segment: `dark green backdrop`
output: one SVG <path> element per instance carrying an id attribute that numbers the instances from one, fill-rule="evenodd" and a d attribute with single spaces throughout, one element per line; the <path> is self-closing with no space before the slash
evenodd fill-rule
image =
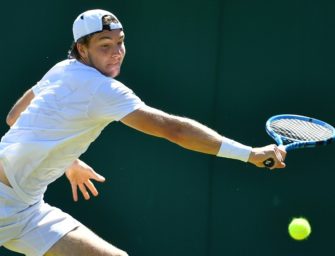
<path id="1" fill-rule="evenodd" d="M 2 99 L 0 103 L 1 133 L 6 132 L 5 117 L 10 107 L 21 94 L 36 82 L 54 63 L 63 59 L 71 42 L 71 28 L 74 18 L 82 11 L 93 8 L 108 9 L 117 15 L 125 27 L 127 56 L 119 79 L 131 88 L 148 104 L 166 111 L 196 119 L 226 135 L 249 145 L 260 146 L 272 142 L 263 129 L 267 118 L 274 114 L 291 113 L 313 116 L 335 124 L 333 100 L 334 87 L 335 1 L 283 0 L 208 0 L 156 1 L 152 0 L 78 1 L 48 1 L 7 2 L 2 4 L 1 21 L 1 74 Z M 70 187 L 64 177 L 49 187 L 45 200 L 72 214 L 103 237 L 135 256 L 216 256 L 220 255 L 237 256 L 302 256 L 329 255 L 334 252 L 335 205 L 334 178 L 334 145 L 313 150 L 296 151 L 287 156 L 287 169 L 271 172 L 240 162 L 203 155 L 185 150 L 165 141 L 144 135 L 116 123 L 108 127 L 82 158 L 107 178 L 106 184 L 98 185 L 101 195 L 89 201 L 72 202 Z M 307 241 L 295 242 L 287 235 L 287 224 L 293 216 L 305 216 L 311 221 L 313 233 Z M 15 255 L 1 248 L 0 255 Z"/>

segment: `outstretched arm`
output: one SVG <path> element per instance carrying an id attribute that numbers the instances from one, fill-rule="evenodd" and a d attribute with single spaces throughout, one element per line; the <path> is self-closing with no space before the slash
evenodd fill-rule
<path id="1" fill-rule="evenodd" d="M 247 161 L 259 167 L 264 167 L 263 161 L 269 158 L 275 159 L 275 164 L 273 168 L 284 168 L 285 166 L 284 160 L 286 152 L 282 149 L 274 145 L 257 148 L 252 148 L 231 140 L 222 136 L 213 130 L 205 126 L 194 120 L 188 118 L 171 115 L 159 110 L 152 108 L 148 106 L 144 106 L 128 115 L 121 120 L 124 124 L 147 134 L 159 137 L 164 138 L 183 147 L 191 150 L 214 155 Z"/>

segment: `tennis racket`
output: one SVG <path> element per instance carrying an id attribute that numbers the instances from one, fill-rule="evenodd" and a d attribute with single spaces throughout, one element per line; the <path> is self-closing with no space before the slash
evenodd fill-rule
<path id="1" fill-rule="evenodd" d="M 320 120 L 304 116 L 298 115 L 286 114 L 274 116 L 268 119 L 266 123 L 266 130 L 269 135 L 276 141 L 277 145 L 283 145 L 286 151 L 288 151 L 300 148 L 312 148 L 318 146 L 327 145 L 335 140 L 335 131 L 334 127 L 329 124 Z M 267 167 L 272 167 L 275 162 L 273 158 L 269 158 L 262 163 Z"/>

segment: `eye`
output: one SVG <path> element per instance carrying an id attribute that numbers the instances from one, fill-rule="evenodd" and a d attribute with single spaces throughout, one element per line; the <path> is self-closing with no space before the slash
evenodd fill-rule
<path id="1" fill-rule="evenodd" d="M 125 38 L 123 37 L 119 39 L 121 40 L 118 41 L 118 45 L 120 45 L 124 44 Z"/>

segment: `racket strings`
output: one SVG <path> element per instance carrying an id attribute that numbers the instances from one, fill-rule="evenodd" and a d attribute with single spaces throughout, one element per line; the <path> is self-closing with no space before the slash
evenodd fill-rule
<path id="1" fill-rule="evenodd" d="M 276 120 L 270 125 L 273 130 L 278 134 L 284 137 L 285 143 L 289 143 L 297 141 L 320 141 L 330 139 L 333 135 L 333 131 L 327 127 L 312 122 L 296 119 L 279 119 L 281 120 Z"/>

